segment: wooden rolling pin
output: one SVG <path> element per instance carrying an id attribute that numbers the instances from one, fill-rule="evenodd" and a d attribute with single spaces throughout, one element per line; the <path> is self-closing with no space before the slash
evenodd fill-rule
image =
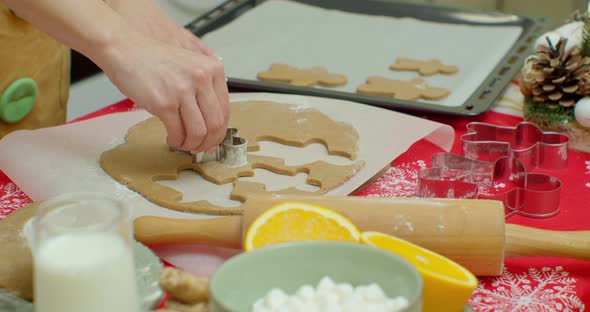
<path id="1" fill-rule="evenodd" d="M 478 276 L 501 275 L 504 257 L 535 256 L 552 256 L 567 257 L 590 260 L 590 231 L 577 231 L 565 232 L 542 230 L 517 225 L 505 224 L 504 208 L 501 202 L 485 200 L 430 199 L 346 197 L 318 197 L 276 196 L 252 196 L 246 201 L 243 216 L 234 216 L 192 220 L 155 217 L 141 217 L 135 220 L 135 236 L 137 240 L 149 245 L 189 243 L 241 248 L 245 232 L 257 216 L 274 205 L 282 202 L 293 201 L 312 203 L 332 209 L 349 218 L 362 231 L 381 231 L 409 241 L 443 255 L 461 264 Z"/>

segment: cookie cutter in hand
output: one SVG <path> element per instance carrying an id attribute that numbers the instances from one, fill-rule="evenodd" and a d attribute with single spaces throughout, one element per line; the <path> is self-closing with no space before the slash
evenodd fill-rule
<path id="1" fill-rule="evenodd" d="M 531 171 L 537 168 L 556 170 L 566 168 L 568 163 L 568 136 L 555 132 L 543 132 L 540 128 L 533 124 L 528 122 L 522 122 L 514 127 L 498 126 L 486 123 L 476 122 L 472 122 L 467 125 L 467 133 L 461 137 L 464 157 L 471 159 L 490 162 L 494 162 L 501 157 L 513 157 L 521 161 L 527 170 Z"/>
<path id="2" fill-rule="evenodd" d="M 187 153 L 194 156 L 193 162 L 197 163 L 220 162 L 229 167 L 240 167 L 247 164 L 247 140 L 238 136 L 238 130 L 235 128 L 227 128 L 226 134 L 222 143 L 217 146 L 213 151 L 194 153 L 188 151 L 184 151 L 173 148 L 171 150 L 182 153 Z"/>
<path id="3" fill-rule="evenodd" d="M 490 162 L 470 159 L 449 153 L 439 153 L 432 156 L 433 167 L 419 172 L 418 177 L 418 197 L 431 198 L 454 198 L 499 200 L 503 202 L 507 218 L 515 214 L 538 218 L 546 218 L 556 215 L 559 211 L 560 192 L 562 184 L 560 180 L 550 175 L 533 173 L 528 173 L 523 162 L 517 158 L 508 156 L 499 157 L 495 162 Z"/>

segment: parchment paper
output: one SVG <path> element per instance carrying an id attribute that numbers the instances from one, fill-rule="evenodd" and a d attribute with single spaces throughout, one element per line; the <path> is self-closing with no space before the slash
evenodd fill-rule
<path id="1" fill-rule="evenodd" d="M 151 116 L 143 111 L 112 114 L 77 123 L 39 130 L 14 132 L 0 141 L 0 168 L 34 200 L 46 199 L 67 192 L 96 191 L 109 193 L 127 201 L 133 206 L 132 218 L 145 215 L 153 215 L 180 218 L 201 218 L 205 215 L 183 213 L 160 207 L 148 201 L 115 181 L 103 171 L 98 162 L 101 153 L 121 143 L 128 128 Z M 232 101 L 265 100 L 316 108 L 335 120 L 352 123 L 360 134 L 359 156 L 357 160 L 366 160 L 366 165 L 350 181 L 331 191 L 327 195 L 347 195 L 385 167 L 412 144 L 424 137 L 448 151 L 451 147 L 454 136 L 454 130 L 449 126 L 383 109 L 346 101 L 302 96 L 258 93 L 231 94 Z M 210 183 L 202 183 L 190 188 L 179 186 L 179 191 L 185 191 L 185 199 L 197 197 L 203 193 L 210 200 L 223 201 L 225 195 L 219 192 L 220 187 Z M 308 147 L 308 152 L 316 151 L 316 155 L 308 155 L 312 160 L 324 159 L 330 162 L 344 162 L 349 160 L 335 159 L 317 147 Z M 284 156 L 285 150 L 291 151 L 293 149 L 271 144 L 263 146 L 261 152 L 280 157 Z M 275 175 L 267 175 L 270 180 L 265 182 L 272 186 Z M 289 156 L 287 163 L 293 162 L 293 158 Z M 301 179 L 293 178 L 293 181 L 301 183 Z M 191 183 L 188 177 L 187 186 Z"/>
<path id="2" fill-rule="evenodd" d="M 437 58 L 450 65 L 457 65 L 461 70 L 453 76 L 437 75 L 424 78 L 430 85 L 445 88 L 452 92 L 445 100 L 425 102 L 447 106 L 461 106 L 497 64 L 522 32 L 522 28 L 515 26 L 486 26 L 462 25 L 428 22 L 411 18 L 398 18 L 365 15 L 325 9 L 284 0 L 268 0 L 219 29 L 205 35 L 202 39 L 222 57 L 228 77 L 255 80 L 258 72 L 267 69 L 271 63 L 285 63 L 299 67 L 325 66 L 331 71 L 346 75 L 349 81 L 346 86 L 328 89 L 354 93 L 359 85 L 363 84 L 368 76 L 378 75 L 393 79 L 411 79 L 419 76 L 413 72 L 395 72 L 388 69 L 397 57 L 409 57 L 423 60 Z"/>

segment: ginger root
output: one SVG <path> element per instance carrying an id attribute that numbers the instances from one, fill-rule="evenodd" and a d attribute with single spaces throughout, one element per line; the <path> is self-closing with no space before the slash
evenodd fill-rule
<path id="1" fill-rule="evenodd" d="M 180 269 L 168 267 L 162 270 L 160 274 L 160 285 L 163 290 L 168 293 L 178 302 L 191 304 L 201 302 L 208 302 L 209 295 L 208 291 L 209 279 L 205 277 L 199 277 Z"/>

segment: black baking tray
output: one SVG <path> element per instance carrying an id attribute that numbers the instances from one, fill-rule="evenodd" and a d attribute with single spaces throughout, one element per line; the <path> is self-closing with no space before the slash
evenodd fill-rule
<path id="1" fill-rule="evenodd" d="M 324 8 L 362 14 L 398 17 L 411 17 L 428 21 L 469 25 L 506 26 L 515 26 L 523 28 L 520 36 L 501 60 L 466 101 L 459 106 L 452 107 L 422 102 L 401 100 L 385 97 L 360 95 L 355 93 L 322 89 L 310 87 L 298 87 L 282 83 L 232 78 L 228 76 L 228 86 L 234 90 L 272 92 L 326 97 L 353 101 L 375 106 L 411 113 L 431 113 L 448 115 L 473 116 L 486 112 L 498 98 L 520 69 L 524 60 L 532 51 L 534 40 L 553 26 L 547 18 L 536 18 L 491 12 L 486 12 L 395 1 L 375 0 L 290 0 L 292 1 Z M 231 22 L 245 12 L 267 0 L 228 0 L 184 26 L 193 33 L 200 37 Z"/>

